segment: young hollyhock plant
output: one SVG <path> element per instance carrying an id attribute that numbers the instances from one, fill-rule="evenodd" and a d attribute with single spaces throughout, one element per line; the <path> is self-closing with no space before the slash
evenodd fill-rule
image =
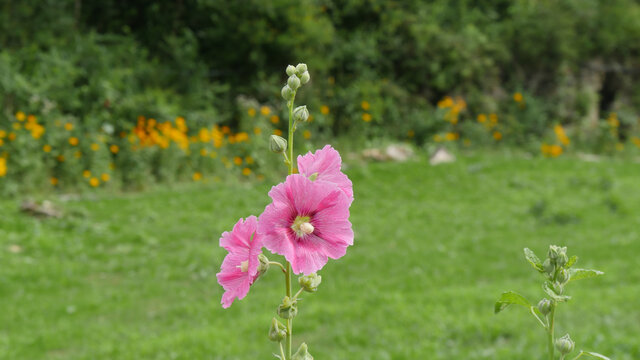
<path id="1" fill-rule="evenodd" d="M 310 75 L 305 64 L 286 67 L 288 79 L 280 94 L 287 102 L 289 117 L 288 140 L 276 135 L 270 136 L 270 148 L 272 152 L 282 155 L 288 168 L 288 175 L 284 182 L 273 187 L 268 194 L 272 201 L 258 218 L 252 216 L 238 221 L 231 232 L 223 232 L 219 245 L 228 251 L 216 278 L 225 291 L 221 301 L 223 308 L 228 308 L 236 299 L 240 300 L 245 297 L 256 280 L 267 271 L 270 265 L 279 267 L 284 275 L 285 293 L 276 313 L 284 323 L 273 317 L 267 338 L 279 344 L 279 353 L 273 356 L 282 360 L 313 360 L 306 343 L 302 343 L 293 354 L 293 319 L 298 315 L 298 301 L 303 292 L 312 293 L 317 291 L 323 278 L 316 273 L 326 265 L 329 259 L 338 259 L 345 255 L 348 247 L 353 245 L 354 235 L 349 218 L 349 209 L 354 198 L 352 183 L 341 170 L 342 161 L 339 153 L 328 144 L 316 152 L 298 156 L 294 164 L 294 134 L 298 125 L 309 120 L 309 112 L 306 106 L 293 107 L 297 90 L 310 81 Z M 285 264 L 269 260 L 262 252 L 263 246 L 275 254 L 284 255 Z M 292 283 L 292 274 L 299 274 L 298 283 L 300 288 L 294 295 Z M 297 166 L 299 173 L 293 173 Z"/>
<path id="2" fill-rule="evenodd" d="M 528 300 L 521 295 L 511 291 L 503 293 L 495 305 L 495 313 L 497 314 L 511 305 L 523 305 L 544 329 L 547 337 L 548 360 L 555 360 L 557 351 L 560 360 L 564 360 L 575 349 L 575 344 L 568 334 L 556 339 L 555 334 L 556 325 L 555 318 L 558 305 L 567 302 L 572 298 L 565 293 L 565 287 L 572 281 L 603 275 L 603 272 L 596 270 L 573 268 L 578 259 L 577 256 L 568 257 L 566 247 L 551 245 L 548 252 L 548 257 L 543 263 L 532 250 L 525 248 L 524 253 L 526 258 L 533 268 L 545 277 L 545 281 L 542 287 L 549 299 L 544 298 L 538 302 L 537 306 L 532 305 Z M 572 360 L 576 360 L 584 357 L 588 357 L 606 360 L 611 360 L 602 354 L 581 350 Z"/>

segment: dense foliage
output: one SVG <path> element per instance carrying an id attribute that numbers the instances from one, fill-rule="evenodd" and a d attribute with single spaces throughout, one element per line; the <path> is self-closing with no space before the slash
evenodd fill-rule
<path id="1" fill-rule="evenodd" d="M 0 181 L 36 188 L 61 178 L 66 186 L 84 182 L 80 174 L 85 170 L 102 173 L 112 170 L 125 185 L 210 174 L 225 166 L 222 160 L 250 156 L 260 162 L 259 139 L 281 129 L 282 106 L 273 101 L 282 80 L 275 75 L 285 64 L 304 59 L 314 70 L 311 89 L 301 100 L 308 103 L 315 122 L 303 136 L 346 135 L 358 144 L 380 137 L 407 139 L 419 144 L 437 141 L 458 141 L 463 147 L 500 142 L 516 144 L 552 156 L 569 147 L 556 129 L 562 125 L 571 147 L 612 153 L 638 144 L 638 108 L 640 104 L 640 4 L 635 0 L 495 1 L 272 0 L 222 1 L 218 0 L 134 1 L 27 1 L 5 0 L 0 7 L 0 136 Z M 141 153 L 132 150 L 142 139 L 126 140 L 142 118 L 175 125 L 178 117 L 186 120 L 187 148 Z M 242 151 L 221 145 L 216 163 L 204 165 L 197 156 L 203 143 L 194 139 L 204 128 L 212 132 L 215 125 L 230 127 L 225 136 L 245 132 L 252 135 Z M 69 148 L 69 136 L 79 137 L 79 146 L 91 146 L 96 138 L 101 141 L 99 161 L 81 156 L 83 163 L 61 165 L 54 162 L 58 155 L 74 158 L 76 149 Z M 34 115 L 42 129 L 40 138 L 13 129 L 21 114 Z M 72 123 L 74 134 L 64 133 L 62 125 Z M 121 147 L 118 154 L 107 151 L 112 144 Z M 237 172 L 259 169 L 242 165 Z M 215 149 L 214 143 L 207 143 L 207 154 Z M 255 127 L 261 127 L 266 133 L 252 133 Z M 258 124 L 256 114 L 269 121 Z M 50 152 L 41 151 L 46 144 L 52 147 Z M 455 107 L 454 122 L 448 112 Z"/>

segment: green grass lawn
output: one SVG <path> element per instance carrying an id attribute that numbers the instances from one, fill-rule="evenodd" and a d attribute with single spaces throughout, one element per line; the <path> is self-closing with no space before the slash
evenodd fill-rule
<path id="1" fill-rule="evenodd" d="M 541 278 L 526 262 L 521 251 L 526 245 L 543 257 L 549 244 L 567 245 L 571 254 L 581 256 L 577 266 L 600 269 L 606 276 L 572 283 L 567 290 L 574 300 L 558 309 L 558 336 L 569 330 L 579 349 L 597 351 L 617 360 L 640 359 L 640 164 L 621 161 L 590 163 L 566 157 L 555 159 L 528 158 L 507 154 L 463 156 L 456 163 L 430 167 L 425 159 L 402 163 L 355 165 L 347 171 L 354 183 L 355 198 L 351 218 L 356 236 L 354 245 L 340 261 L 330 261 L 321 272 L 324 280 L 318 293 L 305 296 L 294 324 L 296 344 L 305 340 L 316 359 L 543 359 L 546 345 L 543 329 L 521 308 L 511 308 L 496 316 L 492 306 L 503 290 L 517 290 L 535 303 L 542 297 Z M 277 347 L 267 339 L 267 329 L 284 292 L 283 276 L 274 268 L 252 287 L 248 297 L 224 311 L 219 304 L 222 290 L 214 277 L 226 252 L 217 246 L 220 233 L 231 228 L 238 218 L 260 213 L 269 200 L 266 194 L 271 184 L 194 184 L 130 194 L 101 193 L 59 203 L 67 214 L 62 220 L 40 220 L 18 213 L 16 200 L 0 200 L 0 359 L 269 359 Z"/>

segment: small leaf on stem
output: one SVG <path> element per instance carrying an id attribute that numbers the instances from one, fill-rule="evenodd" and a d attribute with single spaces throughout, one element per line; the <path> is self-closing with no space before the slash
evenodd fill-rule
<path id="1" fill-rule="evenodd" d="M 500 298 L 495 305 L 494 310 L 496 314 L 502 311 L 508 307 L 513 304 L 517 305 L 521 305 L 531 309 L 532 304 L 525 298 L 521 295 L 514 292 L 510 291 L 502 294 Z"/>
<path id="2" fill-rule="evenodd" d="M 604 274 L 605 273 L 597 270 L 587 269 L 571 269 L 570 272 L 570 281 L 572 281 L 589 278 L 599 276 Z"/>

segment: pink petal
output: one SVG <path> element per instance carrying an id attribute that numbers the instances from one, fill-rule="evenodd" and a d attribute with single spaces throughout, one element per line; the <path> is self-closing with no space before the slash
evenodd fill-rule
<path id="1" fill-rule="evenodd" d="M 352 184 L 347 175 L 341 172 L 341 167 L 342 161 L 339 153 L 328 144 L 323 149 L 318 150 L 314 153 L 309 152 L 303 156 L 298 156 L 297 162 L 299 173 L 309 177 L 317 173 L 317 181 L 322 181 L 334 184 L 344 191 L 348 198 L 353 201 L 353 193 Z"/>

